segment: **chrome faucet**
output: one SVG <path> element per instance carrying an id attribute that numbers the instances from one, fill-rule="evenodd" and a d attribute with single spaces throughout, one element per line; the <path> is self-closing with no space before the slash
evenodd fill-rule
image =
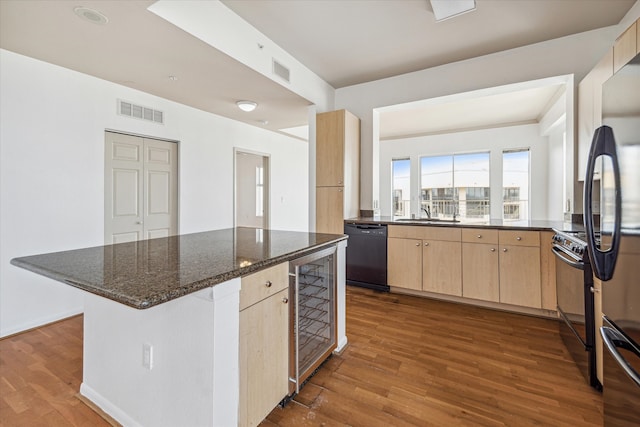
<path id="1" fill-rule="evenodd" d="M 426 208 L 422 208 L 422 212 L 423 210 L 427 216 L 427 218 L 431 219 L 431 213 L 429 207 L 427 206 Z"/>

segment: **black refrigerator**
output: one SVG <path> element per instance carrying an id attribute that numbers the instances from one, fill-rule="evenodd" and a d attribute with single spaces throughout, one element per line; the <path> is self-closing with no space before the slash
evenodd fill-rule
<path id="1" fill-rule="evenodd" d="M 604 426 L 640 426 L 640 55 L 638 55 L 603 84 L 603 107 L 602 126 L 595 131 L 590 151 L 585 182 L 585 202 L 584 217 L 588 243 L 588 250 L 595 276 L 602 280 L 602 302 L 603 324 L 599 332 L 603 340 L 603 369 Z"/>

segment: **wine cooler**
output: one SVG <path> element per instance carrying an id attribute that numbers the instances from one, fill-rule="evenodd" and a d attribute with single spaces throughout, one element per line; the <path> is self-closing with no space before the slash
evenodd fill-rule
<path id="1" fill-rule="evenodd" d="M 336 347 L 336 294 L 336 246 L 297 259 L 290 262 L 290 300 L 296 303 L 291 304 L 290 347 L 290 394 L 297 393 L 307 379 L 331 353 Z"/>

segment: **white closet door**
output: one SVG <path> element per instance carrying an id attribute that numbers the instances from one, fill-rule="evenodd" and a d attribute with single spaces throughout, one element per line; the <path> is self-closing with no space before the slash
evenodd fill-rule
<path id="1" fill-rule="evenodd" d="M 105 244 L 117 243 L 157 237 L 163 237 L 177 233 L 177 167 L 177 144 L 110 132 L 106 132 L 105 137 Z"/>
<path id="2" fill-rule="evenodd" d="M 144 209 L 143 230 L 145 239 L 163 237 L 176 234 L 177 230 L 177 144 L 163 141 L 144 139 Z"/>

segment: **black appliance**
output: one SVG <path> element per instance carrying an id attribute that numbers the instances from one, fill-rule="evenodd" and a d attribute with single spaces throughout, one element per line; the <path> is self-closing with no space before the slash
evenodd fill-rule
<path id="1" fill-rule="evenodd" d="M 387 225 L 377 224 L 345 223 L 344 231 L 349 237 L 346 250 L 346 284 L 353 285 L 384 291 L 390 291 L 387 282 Z"/>
<path id="2" fill-rule="evenodd" d="M 584 213 L 589 255 L 595 276 L 602 281 L 602 299 L 603 325 L 599 331 L 604 343 L 603 370 L 604 426 L 621 426 L 640 425 L 640 54 L 621 69 L 603 85 L 603 125 L 595 131 L 590 151 L 585 182 Z M 594 188 L 599 189 L 600 203 L 594 203 Z M 593 180 L 597 167 L 601 168 L 600 179 Z M 599 241 L 595 238 L 594 230 L 599 228 L 601 235 Z"/>
<path id="3" fill-rule="evenodd" d="M 554 230 L 552 250 L 557 259 L 556 266 L 557 307 L 560 318 L 559 331 L 565 345 L 574 360 L 590 385 L 598 390 L 603 389 L 597 377 L 595 338 L 596 334 L 595 323 L 593 276 L 587 249 L 586 236 L 585 232 L 575 232 Z"/>

